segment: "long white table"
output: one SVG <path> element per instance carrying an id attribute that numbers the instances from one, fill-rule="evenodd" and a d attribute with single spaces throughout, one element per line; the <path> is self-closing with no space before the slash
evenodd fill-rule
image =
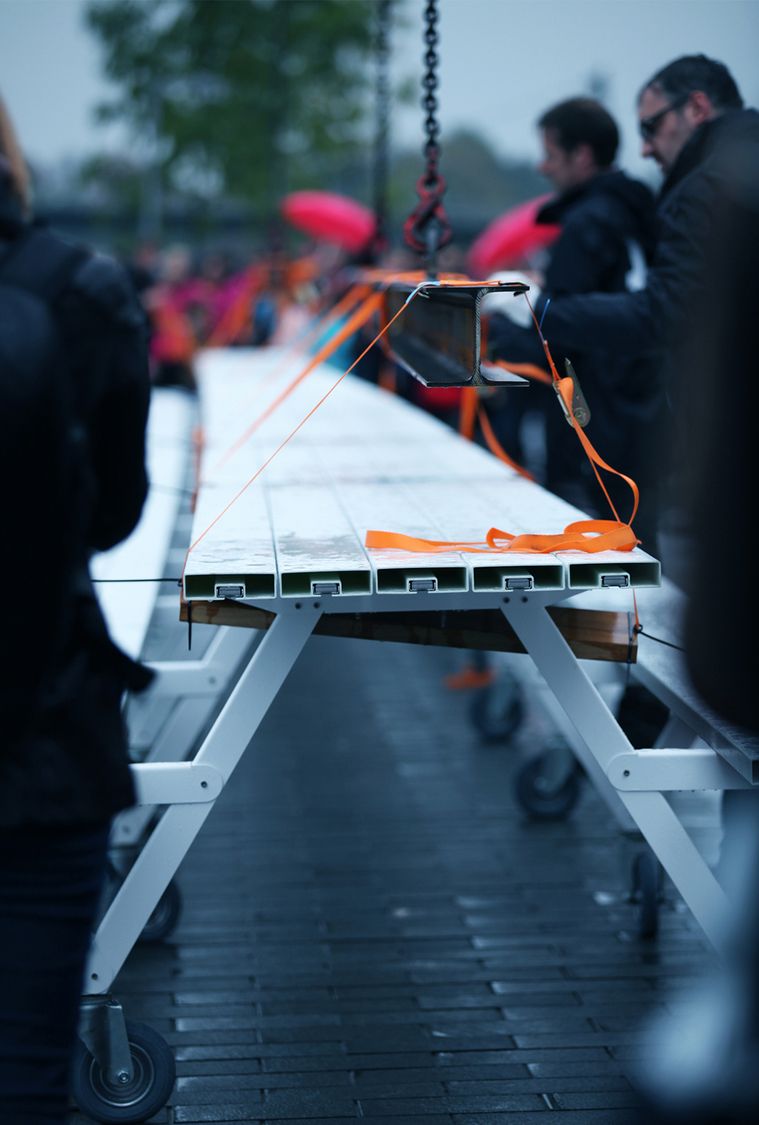
<path id="1" fill-rule="evenodd" d="M 382 529 L 435 540 L 480 541 L 492 525 L 511 532 L 555 532 L 584 516 L 431 418 L 397 398 L 349 376 L 298 430 L 340 375 L 335 369 L 320 367 L 272 412 L 267 413 L 299 366 L 278 352 L 241 350 L 207 352 L 198 363 L 201 414 L 205 435 L 200 485 L 184 578 L 185 614 L 222 626 L 209 655 L 202 660 L 161 665 L 152 695 L 189 698 L 218 690 L 220 673 L 228 677 L 223 708 L 191 761 L 150 761 L 134 766 L 141 802 L 166 808 L 97 930 L 87 970 L 86 989 L 92 1003 L 105 995 L 313 631 L 429 641 L 459 631 L 463 645 L 474 635 L 492 637 L 492 648 L 524 646 L 578 733 L 584 767 L 622 823 L 638 827 L 714 945 L 720 945 L 725 896 L 664 794 L 673 788 L 744 788 L 751 783 L 712 749 L 668 748 L 658 787 L 648 765 L 641 780 L 640 751 L 634 751 L 582 665 L 580 656 L 634 657 L 635 643 L 626 624 L 621 644 L 578 641 L 562 616 L 576 594 L 600 611 L 625 588 L 648 588 L 648 600 L 654 605 L 660 578 L 658 562 L 642 552 L 526 554 L 472 554 L 452 549 L 430 554 L 366 550 L 366 531 Z M 266 635 L 240 664 L 241 639 L 264 627 Z M 273 456 L 294 429 L 296 436 Z"/>

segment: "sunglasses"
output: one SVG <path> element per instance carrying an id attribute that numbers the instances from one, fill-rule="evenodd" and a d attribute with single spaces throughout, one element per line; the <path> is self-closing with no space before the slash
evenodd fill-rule
<path id="1" fill-rule="evenodd" d="M 639 132 L 644 141 L 649 141 L 653 140 L 664 117 L 670 112 L 679 109 L 688 101 L 690 94 L 684 94 L 679 97 L 656 113 L 639 120 Z"/>

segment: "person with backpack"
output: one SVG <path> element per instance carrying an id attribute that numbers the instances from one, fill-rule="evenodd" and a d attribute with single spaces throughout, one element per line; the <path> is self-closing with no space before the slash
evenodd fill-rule
<path id="1" fill-rule="evenodd" d="M 126 275 L 114 261 L 71 245 L 30 221 L 27 172 L 9 119 L 0 100 L 0 468 L 2 472 L 4 529 L 0 576 L 4 597 L 2 636 L 6 658 L 0 688 L 0 1123 L 51 1125 L 67 1120 L 69 1059 L 75 1042 L 84 964 L 103 882 L 111 817 L 134 800 L 121 705 L 123 690 L 144 688 L 151 675 L 112 644 L 93 590 L 87 563 L 92 551 L 108 549 L 128 536 L 137 523 L 147 491 L 145 437 L 149 392 L 145 323 Z"/>

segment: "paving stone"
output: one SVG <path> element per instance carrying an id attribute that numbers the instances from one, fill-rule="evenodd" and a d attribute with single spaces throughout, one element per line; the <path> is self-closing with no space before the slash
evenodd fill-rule
<path id="1" fill-rule="evenodd" d="M 363 1115 L 362 1119 L 370 1125 L 419 1125 L 420 1118 L 416 1115 L 410 1116 L 393 1114 L 388 1116 Z M 454 1119 L 451 1115 L 434 1113 L 423 1116 L 424 1125 L 453 1125 Z"/>
<path id="2" fill-rule="evenodd" d="M 503 1094 L 530 1093 L 540 1095 L 547 1095 L 555 1100 L 558 1093 L 616 1091 L 630 1091 L 631 1087 L 627 1078 L 621 1075 L 601 1075 L 593 1077 L 583 1075 L 572 1077 L 552 1077 L 499 1081 L 487 1081 L 479 1078 L 475 1081 L 453 1082 L 446 1083 L 447 1092 L 452 1095 Z"/>
<path id="3" fill-rule="evenodd" d="M 346 1087 L 352 1084 L 349 1070 L 337 1071 L 333 1070 L 274 1074 L 267 1072 L 251 1074 L 233 1070 L 228 1075 L 217 1072 L 178 1078 L 176 1085 L 177 1101 L 201 1103 L 214 1100 L 217 1093 L 222 1101 L 222 1092 L 238 1092 L 244 1090 L 273 1090 L 285 1088 Z"/>
<path id="4" fill-rule="evenodd" d="M 182 1061 L 176 1056 L 176 1068 L 178 1077 L 185 1077 L 207 1075 L 241 1075 L 260 1074 L 262 1070 L 261 1062 L 258 1058 L 246 1059 L 231 1059 L 227 1058 L 192 1061 Z"/>
<path id="5" fill-rule="evenodd" d="M 528 1114 L 519 1113 L 509 1114 L 498 1113 L 490 1114 L 454 1114 L 453 1125 L 640 1125 L 640 1119 L 637 1112 L 612 1110 L 569 1112 L 563 1111 L 559 1117 L 553 1112 L 539 1112 Z"/>
<path id="6" fill-rule="evenodd" d="M 246 1036 L 242 1042 L 235 1043 L 222 1041 L 219 1045 L 194 1046 L 185 1044 L 182 1039 L 174 1049 L 176 1059 L 260 1059 L 265 1066 L 270 1059 L 285 1062 L 293 1056 L 304 1059 L 316 1056 L 319 1062 L 325 1058 L 334 1058 L 338 1060 L 345 1056 L 341 1043 L 313 1044 L 299 1043 L 292 1047 L 288 1045 L 259 1043 Z"/>
<path id="7" fill-rule="evenodd" d="M 429 1114 L 439 1112 L 459 1113 L 484 1110 L 493 1111 L 528 1111 L 540 1109 L 545 1104 L 539 1096 L 519 1094 L 481 1095 L 427 1099 L 361 1099 L 361 1108 L 365 1116 L 388 1116 L 396 1111 L 421 1118 Z"/>
<path id="8" fill-rule="evenodd" d="M 603 1094 L 585 1091 L 581 1093 L 570 1093 L 560 1092 L 556 1094 L 555 1098 L 558 1109 L 577 1109 L 581 1110 L 634 1107 L 640 1105 L 640 1098 L 633 1090 L 623 1091 L 607 1092 Z"/>
<path id="9" fill-rule="evenodd" d="M 527 1064 L 529 1070 L 535 1077 L 549 1079 L 579 1077 L 594 1077 L 604 1075 L 616 1075 L 625 1073 L 625 1069 L 619 1061 L 606 1057 L 601 1057 L 594 1061 L 577 1062 L 573 1061 L 557 1062 L 533 1062 Z"/>
<path id="10" fill-rule="evenodd" d="M 348 1117 L 357 1116 L 357 1108 L 356 1099 L 347 1094 L 328 1091 L 285 1091 L 267 1092 L 264 1096 L 264 1114 L 267 1119 L 280 1119 L 298 1117 L 319 1116 Z"/>
<path id="11" fill-rule="evenodd" d="M 241 1104 L 206 1106 L 189 1106 L 177 1105 L 174 1110 L 174 1122 L 179 1123 L 222 1122 L 236 1121 L 244 1122 L 248 1125 L 261 1125 L 263 1119 L 260 1115 L 261 1109 L 260 1104 L 245 1103 Z"/>

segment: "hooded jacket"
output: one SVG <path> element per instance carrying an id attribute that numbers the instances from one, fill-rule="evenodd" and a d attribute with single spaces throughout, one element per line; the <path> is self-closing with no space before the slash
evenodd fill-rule
<path id="1" fill-rule="evenodd" d="M 645 284 L 646 268 L 653 255 L 655 239 L 655 208 L 653 195 L 645 185 L 616 170 L 611 169 L 547 202 L 539 213 L 538 222 L 561 224 L 561 234 L 552 246 L 543 289 L 537 308 L 538 316 L 558 302 L 574 299 L 574 295 L 595 293 L 624 294 Z M 654 364 L 612 346 L 600 347 L 592 336 L 581 337 L 570 347 L 564 347 L 543 327 L 561 374 L 565 357 L 571 360 L 592 413 L 588 433 L 602 457 L 615 468 L 635 478 L 647 494 L 638 531 L 652 540 L 655 520 L 642 436 L 658 413 L 661 401 L 660 381 Z M 547 451 L 546 486 L 585 509 L 607 515 L 606 504 L 575 434 L 566 424 L 552 394 L 545 408 Z M 488 337 L 491 353 L 507 362 L 526 362 L 546 367 L 542 347 L 534 328 L 520 328 L 504 317 L 493 316 Z M 628 487 L 611 478 L 611 490 L 621 518 L 628 517 L 632 497 Z M 530 388 L 529 395 L 542 393 L 542 388 Z"/>

